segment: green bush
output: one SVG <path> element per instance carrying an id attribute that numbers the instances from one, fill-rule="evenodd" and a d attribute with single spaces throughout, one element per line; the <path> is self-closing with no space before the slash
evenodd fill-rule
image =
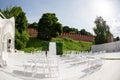
<path id="1" fill-rule="evenodd" d="M 32 53 L 34 53 L 34 51 L 38 51 L 41 50 L 41 46 L 40 48 L 29 47 L 31 48 L 27 48 L 21 49 L 25 52 Z"/>
<path id="2" fill-rule="evenodd" d="M 17 39 L 15 41 L 15 48 L 17 48 L 19 50 L 23 49 L 25 46 L 21 40 Z"/>
<path id="3" fill-rule="evenodd" d="M 59 42 L 56 43 L 57 55 L 62 55 L 63 53 L 63 43 L 57 43 Z"/>
<path id="4" fill-rule="evenodd" d="M 49 49 L 49 42 L 45 41 L 43 41 L 42 44 L 42 50 L 44 51 L 48 51 Z"/>
<path id="5" fill-rule="evenodd" d="M 34 47 L 35 48 L 42 47 L 42 43 L 43 41 L 36 38 L 31 37 L 30 39 L 29 37 L 29 42 L 28 40 L 26 48 Z"/>
<path id="6" fill-rule="evenodd" d="M 28 52 L 29 53 L 34 52 L 34 48 L 32 47 L 30 48 L 26 48 L 22 49 L 25 51 L 23 52 Z"/>

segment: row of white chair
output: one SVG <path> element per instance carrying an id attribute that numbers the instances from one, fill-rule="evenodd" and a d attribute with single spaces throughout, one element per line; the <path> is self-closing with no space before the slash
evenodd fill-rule
<path id="1" fill-rule="evenodd" d="M 57 57 L 53 56 L 51 56 L 47 57 L 40 54 L 40 56 L 38 53 L 36 57 L 36 54 L 32 54 L 34 55 L 32 59 L 30 59 L 26 62 L 23 64 L 24 71 L 24 75 L 28 72 L 32 73 L 33 78 L 36 74 L 44 74 L 46 78 L 47 77 L 58 77 L 59 69 L 59 62 Z"/>

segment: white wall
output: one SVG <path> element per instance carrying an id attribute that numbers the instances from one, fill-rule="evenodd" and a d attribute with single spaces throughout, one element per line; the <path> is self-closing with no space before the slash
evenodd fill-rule
<path id="1" fill-rule="evenodd" d="M 102 51 L 111 52 L 115 52 L 120 51 L 120 41 L 116 41 L 116 42 L 107 43 L 98 45 L 94 45 L 92 46 L 92 50 L 93 52 Z"/>
<path id="2" fill-rule="evenodd" d="M 49 54 L 56 55 L 56 42 L 50 42 L 49 45 Z"/>
<path id="3" fill-rule="evenodd" d="M 15 20 L 13 16 L 12 18 L 8 19 L 5 18 L 5 19 L 0 18 L 0 61 L 3 60 L 5 62 L 7 62 L 8 58 L 8 53 L 7 48 L 8 50 L 8 44 L 7 46 L 8 43 L 9 38 L 11 41 L 11 45 L 10 43 L 11 47 L 10 45 L 11 52 L 12 54 L 12 50 L 14 53 L 14 43 L 15 29 Z M 2 64 L 4 64 L 3 62 Z"/>

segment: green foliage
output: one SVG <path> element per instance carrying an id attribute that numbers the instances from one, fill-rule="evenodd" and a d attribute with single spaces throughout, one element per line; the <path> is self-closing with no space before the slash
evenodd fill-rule
<path id="1" fill-rule="evenodd" d="M 79 32 L 78 29 L 74 28 L 70 28 L 69 26 L 64 26 L 63 29 L 63 33 L 72 33 L 79 34 L 92 36 L 92 34 L 84 29 L 81 29 Z"/>
<path id="2" fill-rule="evenodd" d="M 6 18 L 10 18 L 11 17 L 10 12 L 11 8 L 8 7 L 6 8 L 2 11 L 1 9 L 1 11 Z"/>
<path id="3" fill-rule="evenodd" d="M 27 48 L 35 47 L 34 48 L 42 47 L 42 43 L 43 41 L 36 38 L 30 37 L 27 43 L 26 49 Z"/>
<path id="4" fill-rule="evenodd" d="M 43 48 L 39 47 L 35 48 L 34 47 L 31 47 L 22 49 L 24 52 L 33 53 L 35 52 L 33 51 L 39 51 Z"/>
<path id="5" fill-rule="evenodd" d="M 23 12 L 21 7 L 15 6 L 11 8 L 10 11 L 10 17 L 14 16 L 16 21 L 17 21 L 17 18 L 20 14 L 21 13 Z"/>
<path id="6" fill-rule="evenodd" d="M 20 49 L 18 50 L 25 48 L 28 40 L 29 40 L 29 36 L 28 38 L 29 35 L 25 32 L 24 31 L 21 35 L 17 30 L 17 29 L 14 30 L 16 31 L 15 38 L 15 48 Z"/>
<path id="7" fill-rule="evenodd" d="M 70 29 L 69 26 L 64 26 L 63 29 L 63 33 L 70 33 Z"/>
<path id="8" fill-rule="evenodd" d="M 16 39 L 15 37 L 15 40 L 18 39 L 22 42 L 23 45 L 24 43 L 24 46 L 20 46 L 21 48 L 22 49 L 26 47 L 27 42 L 29 39 L 28 33 L 26 31 L 28 25 L 27 24 L 27 20 L 24 12 L 23 12 L 21 7 L 16 7 L 16 6 L 12 8 L 11 11 L 11 15 L 15 17 L 15 22 L 16 20 L 15 25 L 16 30 L 17 28 L 17 32 L 15 32 L 15 34 L 19 33 L 20 37 L 19 35 Z M 15 41 L 15 46 L 18 42 L 19 41 Z M 14 47 L 18 49 L 20 48 L 16 47 Z"/>
<path id="9" fill-rule="evenodd" d="M 49 42 L 48 41 L 40 40 L 36 38 L 31 37 L 28 42 L 26 48 L 27 49 L 28 47 L 28 49 L 35 48 L 35 50 L 41 50 L 45 51 L 49 49 L 48 46 L 49 48 Z M 26 51 L 27 51 L 28 50 L 26 50 Z"/>
<path id="10" fill-rule="evenodd" d="M 4 14 L 7 18 L 9 18 L 14 16 L 15 20 L 15 48 L 18 49 L 22 49 L 26 47 L 26 44 L 29 39 L 28 33 L 26 31 L 28 25 L 26 16 L 21 7 L 13 6 L 15 7 L 9 8 L 3 9 L 5 10 L 1 12 Z"/>
<path id="11" fill-rule="evenodd" d="M 59 42 L 56 43 L 57 55 L 62 55 L 63 53 L 63 43 L 57 43 Z"/>
<path id="12" fill-rule="evenodd" d="M 29 36 L 27 32 L 25 31 L 23 32 L 22 33 L 20 37 L 20 41 L 21 40 L 25 47 L 23 48 L 25 48 L 29 39 Z"/>
<path id="13" fill-rule="evenodd" d="M 17 17 L 16 23 L 16 27 L 20 33 L 24 32 L 26 30 L 28 25 L 27 24 L 27 20 L 24 12 L 21 12 Z"/>
<path id="14" fill-rule="evenodd" d="M 31 53 L 35 51 L 35 48 L 33 47 L 29 47 L 31 48 L 24 48 L 24 50 L 23 48 L 24 52 L 27 52 Z"/>
<path id="15" fill-rule="evenodd" d="M 16 39 L 15 42 L 15 44 L 16 42 L 15 47 L 17 47 L 18 50 L 19 48 L 19 50 L 24 48 L 25 46 L 20 39 Z"/>
<path id="16" fill-rule="evenodd" d="M 31 24 L 29 24 L 28 28 L 33 28 L 38 29 L 38 23 L 34 22 Z"/>
<path id="17" fill-rule="evenodd" d="M 43 41 L 42 44 L 42 50 L 44 51 L 48 51 L 49 49 L 49 42 L 45 41 Z"/>
<path id="18" fill-rule="evenodd" d="M 89 51 L 91 48 L 92 43 L 91 42 L 77 41 L 74 40 L 69 38 L 53 38 L 52 41 L 54 42 L 58 42 L 63 43 L 63 50 L 66 51 L 71 51 L 69 50 L 74 51 Z"/>
<path id="19" fill-rule="evenodd" d="M 120 39 L 118 35 L 115 39 L 114 37 L 114 41 L 119 41 Z"/>
<path id="20" fill-rule="evenodd" d="M 52 38 L 52 40 L 50 41 L 60 43 L 62 44 L 59 44 L 63 46 L 64 47 L 62 47 L 63 51 L 89 51 L 91 49 L 92 43 L 91 42 L 77 41 L 74 40 L 69 38 Z M 39 50 L 37 51 L 44 49 L 42 47 L 43 45 L 42 44 L 46 42 L 47 43 L 49 43 L 49 41 L 40 40 L 36 38 L 30 38 L 27 44 L 27 48 L 26 46 L 25 51 L 30 50 L 28 49 L 32 49 L 32 51 L 34 47 L 34 50 Z M 60 47 L 62 46 L 59 46 L 59 48 Z"/>
<path id="21" fill-rule="evenodd" d="M 70 28 L 69 26 L 64 26 L 63 29 L 63 33 L 78 33 L 78 29 L 74 28 Z"/>
<path id="22" fill-rule="evenodd" d="M 92 34 L 91 33 L 86 31 L 85 29 L 81 29 L 78 33 L 84 35 L 88 35 L 92 36 Z"/>
<path id="23" fill-rule="evenodd" d="M 53 37 L 55 37 L 62 32 L 62 23 L 61 25 L 58 21 L 58 19 L 54 13 L 46 13 L 44 14 L 43 14 L 41 19 L 39 20 L 38 27 L 38 36 L 36 36 L 40 39 L 49 40 Z"/>
<path id="24" fill-rule="evenodd" d="M 95 37 L 95 43 L 98 44 L 107 43 L 109 38 L 108 38 L 110 35 L 111 34 L 109 30 L 109 26 L 106 24 L 106 20 L 105 22 L 104 19 L 101 17 L 97 17 L 95 21 L 96 27 L 93 28 L 95 29 L 93 29 L 96 36 Z"/>
<path id="25" fill-rule="evenodd" d="M 78 33 L 78 29 L 74 28 L 70 28 L 70 33 Z"/>

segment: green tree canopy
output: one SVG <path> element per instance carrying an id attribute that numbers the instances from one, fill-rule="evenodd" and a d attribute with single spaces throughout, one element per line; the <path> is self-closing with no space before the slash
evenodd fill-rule
<path id="1" fill-rule="evenodd" d="M 64 26 L 63 29 L 63 33 L 78 33 L 78 29 L 74 28 L 70 28 L 69 26 Z"/>
<path id="2" fill-rule="evenodd" d="M 64 26 L 63 29 L 63 33 L 70 33 L 70 29 L 69 26 Z"/>
<path id="3" fill-rule="evenodd" d="M 14 16 L 15 17 L 15 27 L 17 29 L 17 32 L 15 33 L 17 37 L 18 36 L 17 38 L 15 38 L 15 46 L 17 49 L 22 49 L 25 48 L 26 45 L 28 40 L 29 40 L 29 36 L 28 36 L 28 33 L 26 32 L 26 29 L 27 29 L 28 23 L 27 23 L 27 19 L 25 13 L 23 11 L 21 7 L 17 7 L 17 6 L 14 7 L 11 9 L 10 14 L 11 14 L 11 16 Z M 19 35 L 21 35 L 19 36 Z M 19 33 L 19 34 L 18 34 Z M 20 44 L 19 44 L 20 43 Z"/>
<path id="4" fill-rule="evenodd" d="M 40 39 L 43 39 L 48 40 L 52 38 L 52 37 L 56 37 L 58 35 L 62 32 L 62 23 L 61 25 L 58 21 L 58 19 L 54 13 L 47 13 L 43 14 L 41 19 L 39 20 L 38 25 L 38 36 L 36 36 Z"/>
<path id="5" fill-rule="evenodd" d="M 33 28 L 38 29 L 38 23 L 34 22 L 30 24 L 29 23 L 28 28 Z"/>
<path id="6" fill-rule="evenodd" d="M 70 33 L 78 33 L 78 29 L 74 28 L 70 28 Z"/>
<path id="7" fill-rule="evenodd" d="M 84 29 L 81 29 L 79 32 L 79 30 L 75 28 L 71 28 L 68 26 L 64 26 L 63 29 L 63 33 L 73 33 L 77 34 L 88 35 L 92 36 L 92 34 Z"/>
<path id="8" fill-rule="evenodd" d="M 120 37 L 118 35 L 115 39 L 114 37 L 114 41 L 119 41 L 120 39 Z"/>
<path id="9" fill-rule="evenodd" d="M 87 35 L 92 36 L 92 34 L 84 29 L 81 29 L 78 33 L 83 35 Z"/>
<path id="10" fill-rule="evenodd" d="M 4 15 L 6 18 L 10 18 L 11 16 L 10 17 L 10 12 L 11 8 L 7 8 L 9 7 L 5 8 L 2 12 L 2 9 L 1 11 Z"/>
<path id="11" fill-rule="evenodd" d="M 107 37 L 109 37 L 111 33 L 110 34 L 110 29 L 108 25 L 107 26 L 106 21 L 103 21 L 105 20 L 101 17 L 97 17 L 95 21 L 95 23 L 96 27 L 93 28 L 95 35 L 95 43 L 98 44 L 107 43 L 109 38 Z"/>

